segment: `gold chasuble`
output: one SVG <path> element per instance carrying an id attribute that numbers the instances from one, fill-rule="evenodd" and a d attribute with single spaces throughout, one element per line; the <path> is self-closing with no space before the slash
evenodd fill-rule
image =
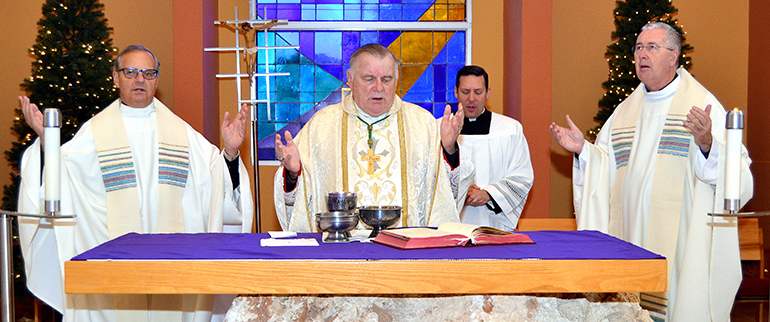
<path id="1" fill-rule="evenodd" d="M 331 191 L 350 191 L 358 193 L 358 206 L 379 205 L 402 205 L 402 219 L 398 226 L 435 226 L 448 221 L 459 221 L 458 209 L 449 181 L 449 166 L 443 158 L 440 139 L 440 125 L 431 114 L 421 107 L 402 101 L 397 95 L 393 105 L 387 114 L 376 118 L 360 115 L 350 94 L 341 103 L 328 106 L 317 112 L 296 136 L 295 141 L 300 153 L 302 168 L 294 193 L 294 202 L 285 199 L 286 192 L 283 187 L 283 167 L 279 168 L 275 178 L 275 202 L 278 218 L 284 230 L 306 232 L 316 230 L 314 214 L 327 211 L 324 196 Z"/>

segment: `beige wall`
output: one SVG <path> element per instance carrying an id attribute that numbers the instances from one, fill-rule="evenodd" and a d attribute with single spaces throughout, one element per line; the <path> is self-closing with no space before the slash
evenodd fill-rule
<path id="1" fill-rule="evenodd" d="M 611 42 L 610 33 L 615 29 L 611 15 L 615 5 L 613 1 L 595 0 L 580 1 L 553 1 L 553 66 L 552 75 L 553 93 L 552 119 L 560 125 L 565 125 L 564 117 L 567 113 L 582 131 L 595 126 L 593 119 L 598 109 L 598 102 L 604 93 L 601 83 L 607 79 L 608 67 L 604 54 L 607 45 Z M 692 74 L 718 98 L 726 108 L 737 107 L 746 109 L 747 96 L 748 50 L 748 0 L 734 1 L 704 0 L 673 0 L 672 4 L 680 10 L 677 18 L 686 33 L 687 42 L 694 47 Z M 559 217 L 565 213 L 572 213 L 571 168 L 572 157 L 552 140 L 551 217 Z"/>
<path id="2" fill-rule="evenodd" d="M 0 25 L 4 35 L 4 39 L 0 44 L 0 56 L 4 62 L 3 70 L 0 79 L 0 150 L 5 151 L 11 148 L 11 142 L 17 140 L 10 130 L 12 124 L 14 109 L 19 107 L 17 97 L 23 94 L 20 84 L 24 79 L 30 77 L 32 57 L 28 54 L 28 50 L 34 43 L 37 32 L 36 22 L 42 17 L 41 10 L 43 1 L 17 1 L 4 0 L 2 8 L 8 8 L 13 2 L 13 10 L 0 10 Z M 0 185 L 10 184 L 10 167 L 4 158 L 0 163 Z"/>
<path id="3" fill-rule="evenodd" d="M 502 99 L 505 88 L 502 80 L 504 75 L 501 71 L 503 70 L 503 43 L 502 38 L 504 5 L 504 1 L 481 1 L 477 0 L 473 2 L 472 13 L 473 13 L 472 30 L 472 64 L 481 66 L 488 72 L 489 76 L 490 97 L 486 105 L 493 111 L 499 113 L 503 113 L 504 108 Z"/>

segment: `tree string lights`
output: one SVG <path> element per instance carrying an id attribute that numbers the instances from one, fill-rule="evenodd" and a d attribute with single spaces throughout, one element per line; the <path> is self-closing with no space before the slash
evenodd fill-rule
<path id="1" fill-rule="evenodd" d="M 633 49 L 639 32 L 645 24 L 656 21 L 660 21 L 670 24 L 680 33 L 683 42 L 679 62 L 682 67 L 689 70 L 692 64 L 689 54 L 694 48 L 685 42 L 686 33 L 683 32 L 682 27 L 673 16 L 679 11 L 672 5 L 671 0 L 628 0 L 624 1 L 616 1 L 616 7 L 613 13 L 616 30 L 611 33 L 613 43 L 607 46 L 607 50 L 605 54 L 609 69 L 608 78 L 602 85 L 606 92 L 598 103 L 599 109 L 593 120 L 600 124 L 586 132 L 592 142 L 601 128 L 614 111 L 617 106 L 630 95 L 640 82 L 635 74 Z"/>

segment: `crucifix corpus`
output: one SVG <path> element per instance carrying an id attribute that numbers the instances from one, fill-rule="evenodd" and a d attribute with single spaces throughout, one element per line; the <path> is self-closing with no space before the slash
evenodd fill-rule
<path id="1" fill-rule="evenodd" d="M 274 19 L 259 26 L 253 26 L 251 22 L 247 21 L 239 23 L 233 23 L 225 21 L 219 21 L 219 24 L 237 32 L 241 34 L 245 37 L 244 55 L 244 59 L 246 62 L 248 73 L 251 79 L 256 71 L 257 64 L 256 61 L 257 50 L 256 41 L 256 32 L 260 30 L 264 30 L 279 24 L 278 19 Z"/>

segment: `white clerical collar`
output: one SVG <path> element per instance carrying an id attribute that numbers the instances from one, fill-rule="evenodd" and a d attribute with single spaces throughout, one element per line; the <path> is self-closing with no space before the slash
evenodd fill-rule
<path id="1" fill-rule="evenodd" d="M 478 118 L 469 119 L 471 118 L 467 119 L 471 122 L 475 122 L 477 119 Z M 482 111 L 479 115 L 481 115 L 486 111 L 485 106 Z"/>
<path id="2" fill-rule="evenodd" d="M 144 108 L 137 108 L 131 107 L 125 104 L 121 100 L 120 109 L 122 116 L 137 118 L 147 118 L 151 116 L 151 115 L 155 113 L 154 100 L 148 105 Z"/>
<path id="3" fill-rule="evenodd" d="M 642 84 L 644 92 L 644 100 L 650 102 L 657 102 L 665 100 L 671 98 L 675 93 L 681 80 L 681 76 L 679 75 L 677 70 L 677 74 L 674 80 L 673 79 L 670 83 L 660 90 L 656 91 L 647 91 L 646 85 Z"/>
<path id="4" fill-rule="evenodd" d="M 388 117 L 388 113 L 384 113 L 381 115 L 377 117 L 373 117 L 366 113 L 361 109 L 357 105 L 354 100 L 353 103 L 355 107 L 359 117 L 365 122 L 369 124 L 373 124 L 373 123 L 385 118 Z"/>

